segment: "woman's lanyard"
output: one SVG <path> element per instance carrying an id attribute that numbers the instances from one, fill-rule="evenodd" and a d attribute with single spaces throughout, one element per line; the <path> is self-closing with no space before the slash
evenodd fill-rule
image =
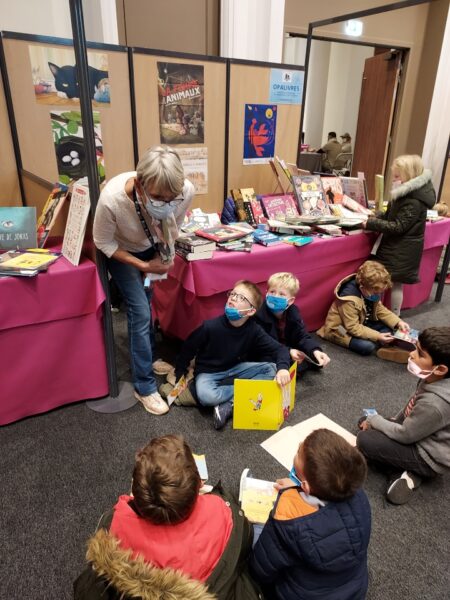
<path id="1" fill-rule="evenodd" d="M 133 200 L 136 212 L 139 218 L 145 233 L 150 241 L 152 246 L 156 245 L 152 235 L 144 218 L 142 212 L 140 205 L 137 198 L 136 189 L 133 185 Z"/>

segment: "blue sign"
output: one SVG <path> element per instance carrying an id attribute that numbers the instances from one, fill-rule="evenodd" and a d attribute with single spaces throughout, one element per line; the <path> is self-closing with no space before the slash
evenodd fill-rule
<path id="1" fill-rule="evenodd" d="M 271 103 L 282 104 L 301 104 L 303 91 L 304 75 L 304 71 L 277 69 L 271 69 L 270 90 L 270 95 L 269 100 Z"/>

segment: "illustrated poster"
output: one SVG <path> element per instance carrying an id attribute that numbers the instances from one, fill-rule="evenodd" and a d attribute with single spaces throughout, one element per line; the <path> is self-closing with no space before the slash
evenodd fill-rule
<path id="1" fill-rule="evenodd" d="M 270 86 L 270 91 L 269 98 L 270 102 L 277 104 L 301 104 L 303 91 L 304 71 L 277 69 L 271 69 Z"/>
<path id="2" fill-rule="evenodd" d="M 247 104 L 245 106 L 244 139 L 243 165 L 260 164 L 268 164 L 270 159 L 274 157 L 275 139 L 276 133 L 277 105 Z"/>
<path id="3" fill-rule="evenodd" d="M 204 66 L 198 65 L 158 62 L 158 85 L 160 132 L 161 143 L 171 144 L 185 144 L 204 143 Z"/>
<path id="4" fill-rule="evenodd" d="M 0 250 L 23 249 L 32 248 L 36 247 L 37 242 L 36 229 L 36 207 L 0 207 Z"/>
<path id="5" fill-rule="evenodd" d="M 208 151 L 206 147 L 194 147 L 192 148 L 177 148 L 177 153 L 179 154 L 184 170 L 185 176 L 194 186 L 196 195 L 208 193 Z"/>
<path id="6" fill-rule="evenodd" d="M 54 141 L 57 165 L 60 183 L 67 185 L 73 181 L 87 175 L 87 164 L 83 136 L 83 129 L 81 119 L 81 113 L 78 111 L 50 111 L 52 132 Z M 105 174 L 102 142 L 100 120 L 100 113 L 94 110 L 93 115 L 95 138 L 97 166 L 99 177 L 101 183 L 105 178 Z"/>
<path id="7" fill-rule="evenodd" d="M 75 57 L 73 49 L 57 47 L 30 45 L 29 50 L 33 86 L 37 104 L 79 107 L 79 88 Z M 87 52 L 90 94 L 94 106 L 99 106 L 110 103 L 110 89 L 107 53 Z"/>

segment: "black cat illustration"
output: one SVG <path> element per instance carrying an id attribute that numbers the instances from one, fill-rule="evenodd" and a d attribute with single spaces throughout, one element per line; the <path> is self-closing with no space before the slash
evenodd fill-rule
<path id="1" fill-rule="evenodd" d="M 79 98 L 79 87 L 76 66 L 67 65 L 60 67 L 49 61 L 49 67 L 55 79 L 55 86 L 57 91 L 65 93 L 68 98 Z M 89 66 L 88 65 L 89 84 L 90 96 L 92 100 L 98 87 L 102 79 L 108 78 L 108 71 L 102 70 Z"/>

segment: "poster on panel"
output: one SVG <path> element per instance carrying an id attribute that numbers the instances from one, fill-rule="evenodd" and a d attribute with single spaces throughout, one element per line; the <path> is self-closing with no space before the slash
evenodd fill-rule
<path id="1" fill-rule="evenodd" d="M 276 132 L 277 110 L 277 105 L 249 104 L 245 104 L 244 140 L 243 165 L 260 164 L 267 164 L 274 154 Z"/>
<path id="2" fill-rule="evenodd" d="M 73 49 L 57 47 L 29 45 L 29 53 L 31 66 L 32 82 L 37 103 L 47 105 L 79 106 L 79 85 Z M 110 103 L 110 89 L 107 53 L 87 52 L 89 66 L 88 67 L 90 96 L 95 107 Z"/>
<path id="3" fill-rule="evenodd" d="M 303 90 L 304 72 L 302 71 L 279 69 L 271 69 L 270 80 L 270 85 L 269 102 L 277 104 L 301 104 Z"/>
<path id="4" fill-rule="evenodd" d="M 196 195 L 208 193 L 208 151 L 207 147 L 194 147 L 188 148 L 182 147 L 184 148 L 177 148 L 177 152 L 179 155 L 184 169 L 185 177 L 193 183 Z"/>
<path id="5" fill-rule="evenodd" d="M 157 62 L 158 74 L 158 87 L 160 134 L 161 143 L 172 144 L 183 144 L 204 143 L 204 67 L 199 65 Z"/>

